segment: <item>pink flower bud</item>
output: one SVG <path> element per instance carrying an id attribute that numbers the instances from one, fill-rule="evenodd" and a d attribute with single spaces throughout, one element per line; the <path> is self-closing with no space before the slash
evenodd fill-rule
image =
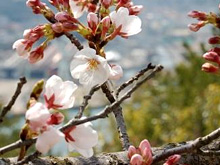
<path id="1" fill-rule="evenodd" d="M 68 14 L 69 13 L 63 12 L 59 12 L 55 15 L 55 19 L 60 22 L 70 22 L 77 23 L 78 22 L 77 19 L 76 19 Z"/>
<path id="2" fill-rule="evenodd" d="M 208 51 L 211 52 L 216 52 L 220 57 L 220 48 L 216 47 Z"/>
<path id="3" fill-rule="evenodd" d="M 31 64 L 35 63 L 39 61 L 43 58 L 44 54 L 45 45 L 44 47 L 44 45 L 40 45 L 40 46 L 35 49 L 36 50 L 31 51 L 29 56 L 28 59 Z"/>
<path id="4" fill-rule="evenodd" d="M 137 153 L 137 149 L 133 146 L 131 146 L 133 145 L 129 146 L 128 151 L 128 157 L 130 160 L 132 156 Z"/>
<path id="5" fill-rule="evenodd" d="M 101 0 L 102 5 L 106 8 L 104 9 L 108 9 L 112 4 L 113 0 Z"/>
<path id="6" fill-rule="evenodd" d="M 48 119 L 47 124 L 52 125 L 57 125 L 63 122 L 64 120 L 64 115 L 62 113 L 58 112 L 55 113 L 51 115 L 49 121 Z"/>
<path id="7" fill-rule="evenodd" d="M 39 6 L 41 2 L 39 1 L 41 0 L 27 0 L 26 3 L 27 6 L 33 8 L 31 7 Z"/>
<path id="8" fill-rule="evenodd" d="M 129 15 L 139 15 L 141 10 L 143 9 L 143 6 L 141 5 L 136 5 L 129 8 Z"/>
<path id="9" fill-rule="evenodd" d="M 181 156 L 181 155 L 176 154 L 171 156 L 170 156 L 167 160 L 163 165 L 174 165 L 180 160 Z"/>
<path id="10" fill-rule="evenodd" d="M 86 6 L 88 7 L 88 11 L 91 12 L 95 12 L 97 7 L 95 4 L 90 3 Z"/>
<path id="11" fill-rule="evenodd" d="M 104 38 L 109 29 L 111 24 L 109 23 L 111 22 L 110 17 L 107 16 L 105 17 L 101 20 L 102 26 L 102 32 L 101 36 L 104 40 Z"/>
<path id="12" fill-rule="evenodd" d="M 28 53 L 30 50 L 32 46 L 33 45 L 29 43 L 28 40 L 24 39 L 20 39 L 16 41 L 15 41 L 12 47 L 14 49 L 15 49 L 19 56 L 22 56 L 26 58 L 28 54 Z"/>
<path id="13" fill-rule="evenodd" d="M 149 142 L 147 142 L 149 141 L 145 139 L 140 143 L 139 148 L 141 152 L 141 154 L 143 158 L 147 164 L 151 164 L 153 160 L 152 155 L 151 147 Z"/>
<path id="14" fill-rule="evenodd" d="M 51 26 L 54 32 L 58 33 L 62 33 L 64 29 L 63 26 L 63 24 L 59 22 L 58 22 L 54 24 L 51 25 L 53 26 Z"/>
<path id="15" fill-rule="evenodd" d="M 96 29 L 99 21 L 98 22 L 98 18 L 96 14 L 91 12 L 90 12 L 87 17 L 87 21 L 90 28 L 93 32 L 95 34 Z"/>
<path id="16" fill-rule="evenodd" d="M 188 28 L 192 31 L 196 32 L 202 27 L 206 24 L 205 23 L 204 21 L 201 21 L 197 23 L 193 23 L 189 25 L 188 24 Z"/>
<path id="17" fill-rule="evenodd" d="M 145 162 L 144 161 L 141 155 L 137 154 L 134 154 L 131 159 L 130 162 L 131 165 L 141 165 Z"/>
<path id="18" fill-rule="evenodd" d="M 78 29 L 78 26 L 76 24 L 67 22 L 62 23 L 63 25 L 64 31 L 66 32 L 70 31 L 74 31 Z"/>
<path id="19" fill-rule="evenodd" d="M 205 12 L 197 11 L 192 11 L 188 13 L 188 16 L 194 18 L 196 18 L 200 21 L 206 21 L 207 19 L 207 14 Z"/>
<path id="20" fill-rule="evenodd" d="M 220 44 L 220 37 L 219 36 L 215 36 L 215 37 L 210 38 L 208 42 L 210 43 L 208 44 Z"/>
<path id="21" fill-rule="evenodd" d="M 203 56 L 203 58 L 209 61 L 214 62 L 220 64 L 220 56 L 215 52 L 210 51 L 210 52 L 205 53 Z"/>
<path id="22" fill-rule="evenodd" d="M 202 71 L 204 71 L 210 73 L 217 73 L 219 70 L 219 68 L 214 65 L 209 63 L 206 63 L 202 65 Z"/>

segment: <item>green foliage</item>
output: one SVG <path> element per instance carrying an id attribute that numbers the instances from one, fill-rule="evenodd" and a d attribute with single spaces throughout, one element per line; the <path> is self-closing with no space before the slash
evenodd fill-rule
<path id="1" fill-rule="evenodd" d="M 185 61 L 177 66 L 174 71 L 164 71 L 155 78 L 144 85 L 135 93 L 130 101 L 123 107 L 129 136 L 131 143 L 137 146 L 141 140 L 148 139 L 153 146 L 158 146 L 166 143 L 186 141 L 194 139 L 200 136 L 203 136 L 219 127 L 220 111 L 220 90 L 219 77 L 216 75 L 208 74 L 201 71 L 201 66 L 205 61 L 195 52 L 186 44 L 184 44 L 186 51 L 184 55 Z M 117 135 L 115 133 L 114 141 L 109 145 L 118 147 Z M 201 50 L 205 51 L 204 45 L 201 45 Z"/>

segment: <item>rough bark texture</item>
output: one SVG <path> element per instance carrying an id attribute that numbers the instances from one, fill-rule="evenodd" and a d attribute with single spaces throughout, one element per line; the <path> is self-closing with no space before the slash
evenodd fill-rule
<path id="1" fill-rule="evenodd" d="M 129 161 L 127 157 L 127 153 L 128 152 L 124 151 L 123 152 L 111 153 L 104 153 L 87 159 L 83 157 L 54 157 L 52 156 L 48 157 L 36 158 L 30 161 L 32 162 L 28 164 L 41 165 L 76 165 L 74 164 L 81 165 L 124 165 L 129 164 Z M 205 155 L 201 153 L 197 152 L 193 153 L 189 153 L 183 154 L 179 162 L 179 164 L 190 165 L 220 165 L 220 155 L 211 154 L 209 155 Z M 164 152 L 168 149 L 175 147 L 177 144 L 178 146 L 182 144 L 179 144 L 172 143 L 165 146 L 157 148 L 153 148 L 153 153 L 156 154 L 163 152 Z M 0 159 L 0 165 L 10 165 L 16 163 L 16 158 L 4 158 Z M 218 143 L 213 143 L 209 146 L 204 148 L 205 149 L 210 149 L 215 150 L 220 147 L 219 146 L 219 140 Z M 157 165 L 161 165 L 163 164 L 165 160 L 161 161 L 153 164 Z"/>

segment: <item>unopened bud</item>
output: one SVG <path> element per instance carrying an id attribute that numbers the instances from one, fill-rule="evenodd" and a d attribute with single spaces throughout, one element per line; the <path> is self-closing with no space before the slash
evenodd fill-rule
<path id="1" fill-rule="evenodd" d="M 188 24 L 188 28 L 192 31 L 196 32 L 202 27 L 206 24 L 205 23 L 204 21 L 201 21 L 197 23 L 193 23 L 189 25 Z"/>
<path id="2" fill-rule="evenodd" d="M 204 54 L 203 57 L 205 59 L 209 61 L 214 62 L 220 64 L 220 58 L 216 52 L 208 52 Z"/>
<path id="3" fill-rule="evenodd" d="M 202 71 L 204 71 L 210 73 L 217 73 L 219 70 L 220 69 L 216 66 L 210 63 L 206 63 L 202 65 Z"/>
<path id="4" fill-rule="evenodd" d="M 132 156 L 137 153 L 137 150 L 134 146 L 130 145 L 128 149 L 128 157 L 130 160 Z"/>
<path id="5" fill-rule="evenodd" d="M 174 165 L 180 160 L 181 156 L 181 155 L 176 154 L 171 156 L 170 156 L 167 160 L 163 165 Z"/>
<path id="6" fill-rule="evenodd" d="M 112 4 L 113 0 L 101 0 L 102 5 L 106 8 L 104 9 L 108 9 Z"/>
<path id="7" fill-rule="evenodd" d="M 97 5 L 90 3 L 88 5 L 88 11 L 91 12 L 95 12 L 97 7 Z"/>
<path id="8" fill-rule="evenodd" d="M 196 18 L 200 21 L 206 21 L 207 19 L 207 14 L 205 12 L 197 11 L 192 11 L 188 13 L 188 16 L 192 18 Z"/>
<path id="9" fill-rule="evenodd" d="M 59 22 L 58 22 L 54 24 L 51 25 L 53 26 L 51 26 L 54 32 L 58 33 L 62 33 L 64 29 L 63 26 L 63 24 Z"/>
<path id="10" fill-rule="evenodd" d="M 77 25 L 73 23 L 66 22 L 62 23 L 63 25 L 63 27 L 65 32 L 78 30 L 78 25 Z"/>
<path id="11" fill-rule="evenodd" d="M 87 17 L 87 21 L 90 28 L 93 32 L 94 33 L 95 33 L 98 23 L 98 18 L 96 14 L 91 12 L 90 12 Z"/>
<path id="12" fill-rule="evenodd" d="M 30 52 L 30 54 L 28 58 L 28 59 L 31 64 L 35 63 L 39 61 L 43 58 L 44 55 L 45 45 L 43 44 L 41 45 L 34 50 Z"/>
<path id="13" fill-rule="evenodd" d="M 59 12 L 55 15 L 55 19 L 60 22 L 74 22 L 74 23 L 78 22 L 77 19 L 76 19 L 68 14 L 69 13 L 63 12 Z"/>
<path id="14" fill-rule="evenodd" d="M 144 161 L 141 155 L 137 154 L 134 154 L 131 159 L 130 162 L 131 165 L 140 165 L 144 164 Z"/>
<path id="15" fill-rule="evenodd" d="M 109 29 L 111 24 L 110 25 L 111 20 L 110 20 L 109 16 L 107 16 L 103 18 L 101 22 L 102 24 L 102 32 L 101 36 L 104 40 L 104 38 Z"/>
<path id="16" fill-rule="evenodd" d="M 208 44 L 220 44 L 220 37 L 219 36 L 215 36 L 215 37 L 210 38 L 208 42 L 210 43 Z"/>

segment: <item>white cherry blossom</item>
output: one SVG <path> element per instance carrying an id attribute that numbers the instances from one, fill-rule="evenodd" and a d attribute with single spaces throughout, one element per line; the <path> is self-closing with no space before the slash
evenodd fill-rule
<path id="1" fill-rule="evenodd" d="M 65 109 L 73 107 L 75 99 L 74 95 L 73 94 L 77 88 L 77 85 L 74 83 L 70 81 L 67 81 L 63 82 L 63 80 L 59 77 L 55 75 L 52 75 L 47 81 L 45 87 L 45 93 L 44 95 L 47 107 L 49 108 L 60 109 Z"/>
<path id="2" fill-rule="evenodd" d="M 36 103 L 28 109 L 25 115 L 26 120 L 27 120 L 32 131 L 39 132 L 42 128 L 47 126 L 47 122 L 51 115 L 48 109 L 41 103 L 38 102 Z"/>
<path id="3" fill-rule="evenodd" d="M 45 131 L 41 134 L 38 136 L 36 143 L 36 149 L 40 152 L 44 154 L 47 153 L 50 149 L 51 148 L 63 138 L 64 138 L 64 134 L 58 130 L 51 126 L 49 126 L 46 131 Z"/>
<path id="4" fill-rule="evenodd" d="M 142 23 L 140 18 L 134 15 L 129 15 L 129 10 L 127 8 L 121 7 L 116 11 L 114 11 L 110 13 L 110 18 L 113 24 L 117 28 L 121 28 L 119 34 L 120 35 L 124 37 L 125 37 L 137 34 L 141 31 L 141 25 Z"/>
<path id="5" fill-rule="evenodd" d="M 104 83 L 109 78 L 111 69 L 109 65 L 108 64 L 106 59 L 98 55 L 96 55 L 96 51 L 93 49 L 89 48 L 85 48 L 80 51 L 76 53 L 71 63 L 71 67 L 70 68 L 72 77 L 76 79 L 79 79 L 79 82 L 87 87 L 91 88 L 92 87 L 96 85 L 100 85 Z"/>
<path id="6" fill-rule="evenodd" d="M 85 157 L 90 157 L 93 155 L 93 151 L 92 147 L 94 147 L 98 142 L 98 135 L 96 131 L 91 128 L 92 124 L 89 122 L 73 127 L 70 131 L 65 133 L 67 142 L 68 142 L 68 147 L 70 151 L 76 150 L 78 152 Z"/>

